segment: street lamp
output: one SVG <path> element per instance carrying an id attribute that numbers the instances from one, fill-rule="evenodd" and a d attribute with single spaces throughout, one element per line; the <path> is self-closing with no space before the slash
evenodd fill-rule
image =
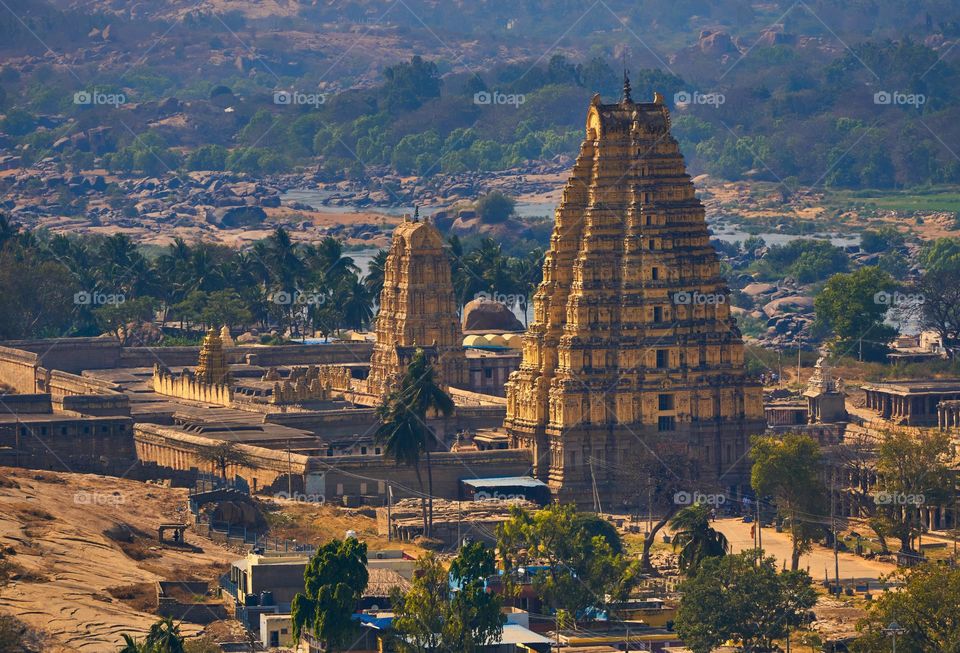
<path id="1" fill-rule="evenodd" d="M 907 631 L 903 628 L 894 620 L 887 627 L 883 629 L 884 633 L 892 638 L 892 649 L 893 653 L 896 653 L 896 639 L 898 635 L 901 635 Z"/>

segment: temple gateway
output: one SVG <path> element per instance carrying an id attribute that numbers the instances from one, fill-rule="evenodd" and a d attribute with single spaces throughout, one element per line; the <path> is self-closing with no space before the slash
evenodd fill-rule
<path id="1" fill-rule="evenodd" d="M 605 105 L 595 94 L 587 113 L 586 136 L 558 207 L 542 282 L 534 298 L 534 318 L 523 340 L 523 360 L 507 383 L 506 427 L 513 447 L 532 449 L 535 475 L 549 485 L 558 501 L 614 508 L 641 503 L 638 478 L 653 460 L 691 482 L 690 490 L 742 493 L 749 485 L 749 437 L 765 429 L 760 383 L 746 377 L 742 337 L 729 311 L 728 289 L 720 273 L 718 256 L 710 244 L 704 212 L 670 129 L 670 115 L 658 93 L 651 104 L 633 102 L 627 80 L 620 103 Z"/>

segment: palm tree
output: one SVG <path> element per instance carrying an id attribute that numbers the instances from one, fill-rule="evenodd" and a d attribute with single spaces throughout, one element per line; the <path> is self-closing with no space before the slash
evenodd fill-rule
<path id="1" fill-rule="evenodd" d="M 364 280 L 364 283 L 374 300 L 378 302 L 384 285 L 386 264 L 389 252 L 381 248 L 368 264 L 368 273 Z"/>
<path id="2" fill-rule="evenodd" d="M 432 470 L 430 454 L 435 436 L 427 424 L 427 413 L 448 416 L 454 411 L 454 402 L 435 378 L 435 371 L 423 350 L 417 348 L 406 371 L 400 380 L 397 390 L 390 394 L 377 413 L 382 423 L 377 432 L 378 439 L 384 443 L 386 455 L 398 463 L 413 467 L 422 491 L 423 485 L 419 469 L 421 453 L 425 458 L 428 478 L 427 501 L 429 508 L 423 502 L 425 535 L 429 535 L 432 524 Z"/>
<path id="3" fill-rule="evenodd" d="M 693 575 L 705 558 L 723 556 L 729 551 L 729 543 L 724 535 L 709 525 L 711 507 L 697 503 L 682 509 L 670 520 L 670 527 L 676 532 L 673 539 L 674 549 L 680 548 L 679 565 L 681 571 Z"/>
<path id="4" fill-rule="evenodd" d="M 340 241 L 330 236 L 325 236 L 315 248 L 314 253 L 316 260 L 316 272 L 319 272 L 320 276 L 328 281 L 329 285 L 334 286 L 350 272 L 359 273 L 360 269 L 355 264 L 352 258 L 343 254 L 343 247 Z"/>
<path id="5" fill-rule="evenodd" d="M 373 316 L 370 292 L 367 287 L 354 273 L 348 277 L 344 278 L 338 287 L 334 300 L 342 309 L 346 326 L 360 331 L 369 323 Z"/>
<path id="6" fill-rule="evenodd" d="M 139 642 L 127 634 L 123 634 L 124 645 L 118 653 L 185 653 L 184 641 L 179 631 L 179 627 L 174 623 L 170 617 L 166 617 L 153 624 L 150 628 L 145 639 Z"/>
<path id="7" fill-rule="evenodd" d="M 305 271 L 305 267 L 289 234 L 283 227 L 278 227 L 268 238 L 264 253 L 267 257 L 263 259 L 264 264 L 269 268 L 274 281 L 282 291 L 293 292 L 296 288 L 296 284 L 302 277 Z"/>

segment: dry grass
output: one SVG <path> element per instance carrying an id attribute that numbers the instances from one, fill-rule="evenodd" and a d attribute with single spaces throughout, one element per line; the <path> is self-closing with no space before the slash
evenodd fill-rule
<path id="1" fill-rule="evenodd" d="M 108 588 L 107 591 L 113 598 L 118 600 L 140 612 L 155 613 L 157 609 L 157 604 L 156 585 L 152 583 L 136 583 L 133 584 Z"/>

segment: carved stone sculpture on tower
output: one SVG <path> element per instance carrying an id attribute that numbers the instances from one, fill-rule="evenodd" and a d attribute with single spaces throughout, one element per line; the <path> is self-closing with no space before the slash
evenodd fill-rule
<path id="1" fill-rule="evenodd" d="M 624 506 L 644 501 L 637 478 L 640 461 L 656 457 L 661 446 L 681 455 L 698 485 L 689 490 L 738 492 L 748 489 L 748 437 L 765 427 L 760 384 L 746 376 L 741 335 L 730 313 L 728 291 L 708 234 L 704 212 L 671 131 L 669 111 L 658 97 L 651 103 L 633 102 L 627 81 L 621 102 L 605 105 L 595 95 L 587 112 L 586 135 L 557 209 L 542 282 L 534 298 L 534 319 L 523 339 L 523 361 L 507 382 L 507 428 L 513 446 L 532 448 L 535 475 L 549 484 L 557 499 L 583 505 Z"/>
<path id="2" fill-rule="evenodd" d="M 197 381 L 210 384 L 229 384 L 230 380 L 229 368 L 226 362 L 221 339 L 217 329 L 211 327 L 203 341 L 199 354 L 199 359 L 195 375 Z"/>

